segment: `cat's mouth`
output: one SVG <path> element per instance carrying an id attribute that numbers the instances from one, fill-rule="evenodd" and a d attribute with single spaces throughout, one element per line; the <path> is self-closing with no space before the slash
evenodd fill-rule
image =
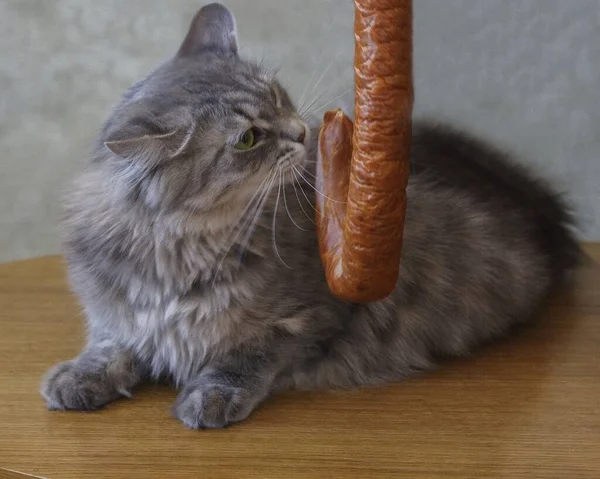
<path id="1" fill-rule="evenodd" d="M 281 155 L 276 161 L 275 172 L 279 174 L 283 183 L 294 183 L 302 182 L 302 179 L 307 177 L 307 167 L 309 163 L 308 158 L 308 154 L 305 148 L 299 145 L 300 146 Z"/>
<path id="2" fill-rule="evenodd" d="M 296 168 L 304 168 L 306 164 L 307 160 L 307 155 L 306 150 L 302 149 L 302 151 L 295 149 L 285 153 L 278 158 L 276 164 L 276 168 L 284 172 Z"/>

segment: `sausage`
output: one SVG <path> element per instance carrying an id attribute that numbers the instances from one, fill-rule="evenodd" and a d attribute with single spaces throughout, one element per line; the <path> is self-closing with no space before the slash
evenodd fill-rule
<path id="1" fill-rule="evenodd" d="M 367 302 L 383 299 L 393 291 L 398 279 L 406 205 L 406 190 L 409 174 L 409 161 L 413 99 L 412 72 L 412 0 L 355 0 L 355 124 L 339 110 L 326 112 L 320 131 L 317 158 L 316 189 L 323 194 L 317 194 L 316 203 L 319 247 L 328 285 L 333 294 L 343 300 L 353 302 Z"/>

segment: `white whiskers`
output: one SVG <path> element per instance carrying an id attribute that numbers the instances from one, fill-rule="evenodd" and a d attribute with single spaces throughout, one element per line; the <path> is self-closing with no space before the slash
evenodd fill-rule
<path id="1" fill-rule="evenodd" d="M 253 233 L 257 222 L 271 192 L 271 188 L 275 180 L 275 172 L 273 169 L 265 178 L 240 215 L 232 227 L 231 232 L 228 238 L 233 237 L 221 259 L 214 274 L 212 285 L 214 287 L 216 280 L 225 260 L 228 256 L 231 250 L 243 233 L 249 231 Z M 244 243 L 246 247 L 250 240 L 251 234 L 244 237 Z M 246 214 L 252 211 L 251 215 Z"/>
<path id="2" fill-rule="evenodd" d="M 283 188 L 283 195 L 285 208 L 288 216 L 291 221 L 296 227 L 302 231 L 310 231 L 306 229 L 299 226 L 293 218 L 291 213 L 288 207 L 285 188 L 285 181 L 283 181 L 283 174 L 284 173 L 280 172 L 280 181 L 282 182 Z"/>
<path id="3" fill-rule="evenodd" d="M 314 91 L 319 82 L 312 88 L 311 92 L 307 96 L 307 92 L 312 82 L 315 77 L 323 59 L 325 58 L 325 54 L 327 53 L 327 49 L 323 49 L 316 64 L 310 77 L 306 84 L 303 92 L 300 98 L 299 102 L 300 106 L 299 105 L 298 111 L 302 110 L 307 100 Z M 332 26 L 337 16 L 333 15 L 325 31 L 328 31 Z M 321 75 L 321 79 L 322 77 L 325 75 Z M 331 68 L 329 66 L 327 69 Z"/>
<path id="4" fill-rule="evenodd" d="M 349 88 L 343 92 L 315 109 L 314 113 L 320 112 L 319 111 L 323 110 L 333 103 L 335 102 L 349 93 L 353 90 L 353 88 Z"/>
<path id="5" fill-rule="evenodd" d="M 306 196 L 306 195 L 302 189 L 301 186 L 296 178 L 296 174 L 292 171 L 292 172 L 294 176 L 293 180 L 292 185 L 294 189 L 297 200 L 300 207 L 304 213 L 307 218 L 314 224 L 315 224 L 315 222 L 313 218 L 307 213 L 298 194 L 296 186 L 297 182 L 306 199 L 309 203 L 310 205 L 310 202 Z"/>
<path id="6" fill-rule="evenodd" d="M 315 187 L 307 178 L 303 176 L 302 172 L 299 171 L 294 165 L 293 170 L 293 171 L 300 176 L 300 178 L 304 180 L 316 193 L 322 196 L 328 200 L 337 203 L 344 204 L 347 202 L 345 201 L 339 201 L 329 197 Z"/>
<path id="7" fill-rule="evenodd" d="M 283 264 L 290 269 L 294 269 L 288 265 L 283 259 L 280 254 L 277 246 L 276 235 L 276 221 L 279 202 L 280 197 L 281 193 L 281 180 L 282 176 L 280 171 L 278 190 L 276 202 L 273 214 L 272 229 L 271 234 L 272 232 L 272 241 L 274 250 L 278 258 L 281 262 Z"/>
<path id="8" fill-rule="evenodd" d="M 248 249 L 253 235 L 265 205 L 268 200 L 275 178 L 274 174 L 273 177 L 268 185 L 266 189 L 266 193 L 263 194 L 258 201 L 255 210 L 255 214 L 251 218 L 249 224 L 246 228 L 246 234 L 239 244 L 240 248 L 238 262 L 241 263 L 243 255 Z"/>
<path id="9" fill-rule="evenodd" d="M 308 203 L 314 211 L 318 213 L 323 217 L 329 219 L 331 218 L 325 215 L 321 212 L 320 213 L 314 205 L 309 199 L 301 185 L 296 172 L 293 171 L 294 177 L 295 182 L 297 182 L 303 195 Z M 311 188 L 315 189 L 313 186 L 304 179 L 305 182 L 308 183 Z M 316 224 L 314 220 L 311 219 L 312 224 Z M 299 202 L 300 202 L 300 198 L 298 197 Z M 309 215 L 306 216 L 310 219 Z"/>

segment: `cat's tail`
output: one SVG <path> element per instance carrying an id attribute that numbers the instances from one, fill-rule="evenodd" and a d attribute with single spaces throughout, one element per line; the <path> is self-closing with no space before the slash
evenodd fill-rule
<path id="1" fill-rule="evenodd" d="M 540 192 L 523 192 L 530 195 L 532 202 L 537 205 L 540 216 L 537 234 L 537 239 L 547 256 L 554 284 L 561 284 L 570 278 L 573 271 L 583 263 L 586 257 L 575 234 L 576 220 L 574 213 L 564 197 L 555 193 L 543 184 L 539 184 Z"/>

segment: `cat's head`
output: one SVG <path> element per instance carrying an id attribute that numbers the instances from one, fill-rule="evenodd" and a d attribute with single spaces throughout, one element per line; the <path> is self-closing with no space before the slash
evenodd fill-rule
<path id="1" fill-rule="evenodd" d="M 228 204 L 245 205 L 259 189 L 276 183 L 281 178 L 290 178 L 294 166 L 299 168 L 306 162 L 309 129 L 297 112 L 288 94 L 273 76 L 259 66 L 239 58 L 235 21 L 230 11 L 221 4 L 209 4 L 198 12 L 183 43 L 175 56 L 129 90 L 104 127 L 100 146 L 115 171 L 115 178 L 125 182 L 134 197 L 152 208 L 209 212 Z"/>

